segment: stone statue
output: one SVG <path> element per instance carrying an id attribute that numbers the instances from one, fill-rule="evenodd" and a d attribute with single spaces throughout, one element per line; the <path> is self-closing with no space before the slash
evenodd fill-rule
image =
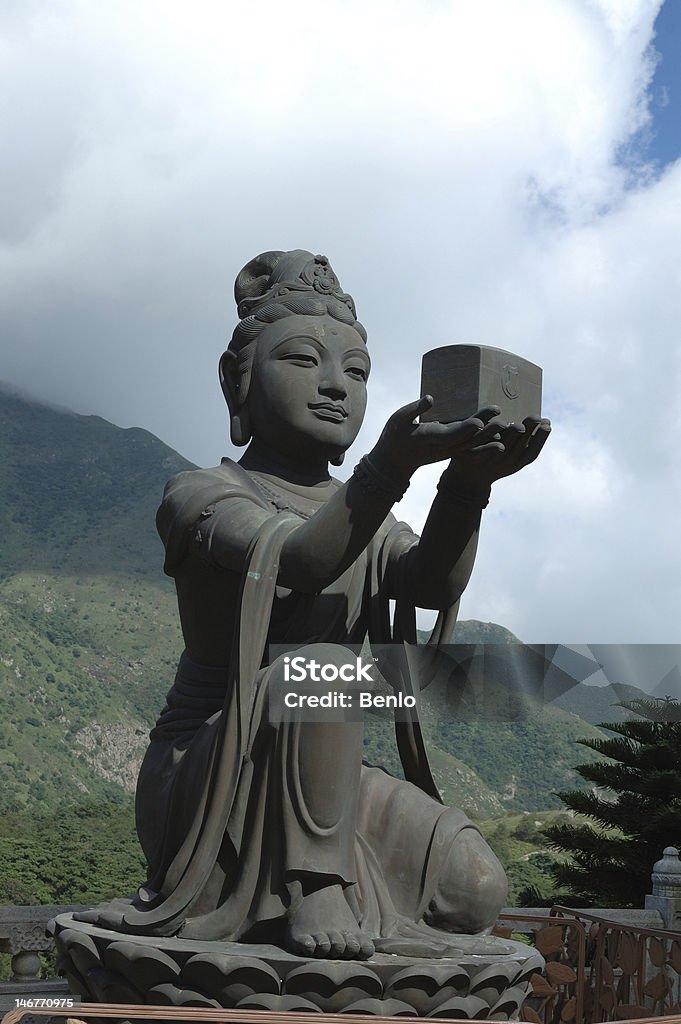
<path id="1" fill-rule="evenodd" d="M 175 579 L 186 649 L 142 766 L 137 789 L 137 825 L 150 876 L 134 900 L 84 918 L 132 934 L 273 944 L 305 957 L 366 959 L 378 951 L 427 956 L 454 950 L 484 951 L 485 940 L 469 938 L 489 930 L 506 896 L 505 873 L 475 826 L 461 811 L 443 806 L 432 780 L 416 719 L 396 724 L 407 782 L 362 763 L 362 722 L 271 722 L 267 696 L 281 680 L 283 658 L 267 661 L 268 643 L 290 644 L 322 663 L 347 663 L 345 643 L 415 641 L 414 606 L 439 610 L 436 634 L 449 640 L 459 599 L 473 568 L 481 516 L 494 481 L 518 471 L 537 458 L 550 430 L 548 421 L 531 417 L 522 426 L 501 423 L 493 406 L 452 424 L 416 422 L 432 405 L 427 396 L 391 414 L 377 443 L 344 484 L 330 476 L 328 466 L 340 464 L 364 420 L 370 364 L 365 331 L 326 258 L 298 250 L 264 253 L 248 263 L 235 280 L 239 322 L 220 362 L 220 380 L 230 411 L 232 441 L 247 450 L 239 462 L 180 474 L 169 482 L 156 521 L 166 549 L 165 571 Z M 447 460 L 421 538 L 391 513 L 420 465 Z M 391 626 L 389 601 L 397 601 Z"/>

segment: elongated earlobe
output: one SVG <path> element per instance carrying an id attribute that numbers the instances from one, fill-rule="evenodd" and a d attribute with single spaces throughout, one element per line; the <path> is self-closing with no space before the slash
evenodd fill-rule
<path id="1" fill-rule="evenodd" d="M 340 466 L 344 463 L 345 453 L 343 452 L 331 459 L 330 460 L 330 464 L 334 466 Z"/>
<path id="2" fill-rule="evenodd" d="M 240 369 L 238 357 L 233 351 L 228 350 L 222 354 L 219 364 L 219 374 L 222 391 L 230 411 L 230 430 L 232 443 L 238 447 L 247 445 L 251 439 L 250 419 L 245 401 L 247 389 Z"/>

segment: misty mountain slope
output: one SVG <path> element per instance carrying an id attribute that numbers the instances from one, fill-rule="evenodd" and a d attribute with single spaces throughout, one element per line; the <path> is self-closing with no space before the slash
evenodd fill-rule
<path id="1" fill-rule="evenodd" d="M 42 405 L 0 389 L 0 470 L 2 485 L 0 524 L 3 538 L 0 567 L 3 576 L 10 572 L 50 570 L 62 573 L 132 573 L 152 576 L 161 583 L 162 546 L 154 528 L 154 517 L 166 480 L 176 473 L 194 466 L 151 434 L 139 428 L 122 429 L 97 416 L 83 416 Z"/>
<path id="2" fill-rule="evenodd" d="M 177 658 L 182 648 L 173 585 L 162 573 L 163 548 L 154 528 L 154 517 L 167 477 L 192 465 L 144 430 L 123 430 L 102 419 L 53 409 L 0 390 L 0 528 L 4 537 L 0 555 L 0 685 L 4 710 L 0 724 L 0 768 L 4 780 L 0 806 L 11 811 L 86 800 L 123 799 L 130 793 L 149 730 L 171 683 Z"/>

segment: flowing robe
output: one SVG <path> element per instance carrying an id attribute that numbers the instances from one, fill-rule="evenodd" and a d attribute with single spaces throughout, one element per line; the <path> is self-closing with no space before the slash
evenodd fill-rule
<path id="1" fill-rule="evenodd" d="M 295 723 L 271 724 L 266 704 L 273 668 L 266 663 L 268 643 L 360 643 L 366 634 L 377 644 L 392 640 L 388 600 L 395 597 L 397 630 L 405 640 L 415 641 L 414 610 L 405 591 L 404 558 L 419 538 L 390 515 L 354 564 L 320 594 L 299 594 L 277 588 L 278 558 L 287 536 L 302 521 L 285 502 L 272 502 L 240 467 L 225 459 L 220 467 L 183 473 L 169 482 L 156 521 L 166 548 L 166 572 L 176 577 L 181 614 L 188 616 L 206 588 L 206 579 L 230 593 L 231 620 L 222 625 L 233 637 L 228 665 L 201 666 L 184 654 L 140 772 L 137 793 L 137 827 L 149 865 L 149 880 L 122 916 L 125 931 L 196 938 L 282 942 L 290 872 L 309 869 L 342 883 L 349 903 L 367 935 L 391 936 L 401 919 L 419 920 L 431 897 L 438 874 L 460 829 L 474 827 L 461 811 L 443 807 L 432 779 L 417 719 L 395 725 L 407 782 L 394 778 L 381 769 L 362 765 L 357 800 L 348 817 L 325 829 L 310 819 L 296 776 L 296 754 L 300 725 Z M 259 523 L 240 576 L 214 564 L 210 548 L 214 528 L 229 529 L 230 508 L 251 501 Z M 319 764 L 319 771 L 331 786 L 344 783 L 331 777 L 332 765 Z"/>

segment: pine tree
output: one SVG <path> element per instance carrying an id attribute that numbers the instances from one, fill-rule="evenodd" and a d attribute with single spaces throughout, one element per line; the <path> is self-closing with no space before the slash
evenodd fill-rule
<path id="1" fill-rule="evenodd" d="M 669 844 L 681 847 L 681 703 L 669 697 L 664 699 L 634 700 L 618 705 L 641 717 L 617 723 L 601 723 L 613 736 L 579 742 L 610 759 L 577 766 L 575 771 L 594 786 L 593 790 L 562 792 L 558 794 L 568 808 L 591 819 L 595 824 L 557 824 L 546 830 L 546 836 L 553 849 L 569 854 L 570 860 L 556 864 L 551 871 L 562 890 L 569 890 L 572 904 L 608 907 L 643 907 L 645 895 L 650 892 L 652 867 Z"/>

